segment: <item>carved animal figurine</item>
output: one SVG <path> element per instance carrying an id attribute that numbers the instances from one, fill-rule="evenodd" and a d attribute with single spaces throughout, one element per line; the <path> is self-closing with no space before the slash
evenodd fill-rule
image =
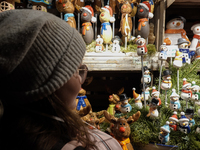
<path id="1" fill-rule="evenodd" d="M 157 98 L 155 99 L 159 100 L 158 106 L 160 106 L 162 102 L 161 101 L 160 97 L 159 99 L 160 92 L 156 90 L 156 89 L 155 85 L 154 87 L 151 88 L 153 89 L 151 94 L 152 98 Z"/>
<path id="2" fill-rule="evenodd" d="M 194 57 L 195 53 L 194 51 L 189 51 L 188 45 L 189 43 L 186 39 L 182 38 L 179 38 L 178 41 L 177 45 L 178 44 L 179 51 L 182 52 L 183 58 L 182 57 L 182 62 L 185 64 L 186 63 L 190 64 L 191 63 L 191 59 L 193 55 Z"/>
<path id="3" fill-rule="evenodd" d="M 89 124 L 89 128 L 92 129 L 94 128 L 92 127 L 98 128 L 96 129 L 100 129 L 99 123 L 100 125 L 105 119 L 105 117 L 99 118 L 98 119 L 99 115 L 95 112 L 93 112 L 88 114 L 85 116 L 81 118 Z M 91 125 L 93 126 L 90 126 Z"/>
<path id="4" fill-rule="evenodd" d="M 151 13 L 155 12 L 154 11 L 154 0 L 141 0 L 141 2 L 147 1 L 147 3 L 148 1 L 151 7 Z"/>
<path id="5" fill-rule="evenodd" d="M 161 133 L 160 131 L 159 137 L 159 141 L 160 139 L 161 143 L 165 144 L 166 143 L 169 141 L 169 134 L 170 132 L 169 123 L 167 120 L 166 123 L 164 126 L 160 127 Z"/>
<path id="6" fill-rule="evenodd" d="M 189 43 L 190 46 L 190 42 L 186 34 L 186 31 L 182 28 L 184 28 L 184 24 L 186 23 L 186 19 L 184 17 L 180 16 L 174 16 L 173 14 L 173 17 L 167 20 L 170 20 L 168 21 L 167 21 L 165 35 L 164 43 L 165 41 L 166 45 L 176 45 L 178 41 L 179 38 L 183 38 L 187 40 Z"/>
<path id="7" fill-rule="evenodd" d="M 0 12 L 7 11 L 7 10 L 11 10 L 15 9 L 15 2 L 18 3 L 20 3 L 20 0 L 3 0 L 5 1 L 1 1 L 0 4 Z"/>
<path id="8" fill-rule="evenodd" d="M 140 109 L 142 109 L 143 105 L 142 104 L 141 98 L 142 99 L 141 95 L 136 93 L 136 91 L 135 93 L 136 88 L 131 89 L 133 90 L 133 96 L 135 101 L 135 105 Z"/>
<path id="9" fill-rule="evenodd" d="M 161 85 L 161 89 L 166 90 L 167 90 L 171 89 L 172 85 L 171 78 L 171 71 L 169 70 L 164 70 L 163 73 L 163 79 Z"/>
<path id="10" fill-rule="evenodd" d="M 174 111 L 172 116 L 170 117 L 169 118 L 169 125 L 170 129 L 174 130 L 172 131 L 177 131 L 177 126 L 178 120 L 177 113 L 178 112 Z"/>
<path id="11" fill-rule="evenodd" d="M 177 94 L 175 89 L 172 89 L 172 94 L 170 96 L 170 109 L 174 111 L 175 111 L 179 110 L 181 106 L 179 101 L 179 97 L 181 97 Z"/>
<path id="12" fill-rule="evenodd" d="M 47 7 L 48 7 L 52 4 L 48 2 L 50 1 L 42 0 L 29 0 L 30 3 L 31 1 L 32 7 L 33 10 L 37 10 L 47 12 Z"/>
<path id="13" fill-rule="evenodd" d="M 103 41 L 103 37 L 102 39 L 100 35 L 97 35 L 96 43 L 96 47 L 95 48 L 96 52 L 103 52 L 104 48 Z"/>
<path id="14" fill-rule="evenodd" d="M 195 125 L 194 114 L 194 109 L 189 108 L 187 109 L 186 110 L 185 115 L 189 120 L 189 124 L 190 128 Z"/>
<path id="15" fill-rule="evenodd" d="M 108 49 L 108 44 L 111 42 L 112 38 L 112 30 L 111 26 L 109 22 L 114 22 L 115 20 L 116 19 L 111 16 L 113 16 L 112 9 L 110 6 L 103 6 L 105 7 L 101 8 L 101 14 L 99 16 L 100 22 L 102 23 L 101 25 L 100 34 L 103 39 L 104 43 L 105 45 L 106 43 L 106 52 Z"/>
<path id="16" fill-rule="evenodd" d="M 191 27 L 191 31 L 192 30 L 194 35 L 190 46 L 190 51 L 196 51 L 197 47 L 199 47 L 200 45 L 200 23 L 196 23 Z M 197 56 L 199 56 L 200 57 L 199 55 L 200 55 L 200 54 Z"/>
<path id="17" fill-rule="evenodd" d="M 121 108 L 120 109 L 121 113 L 124 113 L 125 114 L 131 111 L 132 109 L 132 107 L 129 103 L 129 102 L 131 99 L 127 97 L 125 93 L 120 95 L 119 94 L 121 104 Z"/>
<path id="18" fill-rule="evenodd" d="M 88 99 L 87 100 L 86 91 L 82 88 L 81 88 L 76 99 L 76 108 L 74 110 L 82 117 L 86 115 L 87 115 L 87 114 L 92 112 L 92 108 L 90 103 Z"/>
<path id="19" fill-rule="evenodd" d="M 149 35 L 149 25 L 148 18 L 151 18 L 149 19 L 153 18 L 153 14 L 151 13 L 150 6 L 149 2 L 145 1 L 142 3 L 140 3 L 136 6 L 138 7 L 137 10 L 137 15 L 139 19 L 138 22 L 138 26 L 137 30 L 138 36 L 139 34 L 142 38 L 147 39 Z"/>
<path id="20" fill-rule="evenodd" d="M 116 118 L 105 111 L 104 114 L 105 117 L 109 122 L 114 124 L 113 131 L 113 135 L 118 141 L 121 145 L 123 149 L 124 150 L 133 150 L 133 147 L 131 143 L 130 144 L 130 140 L 129 137 L 131 132 L 130 127 L 129 125 L 137 121 L 139 118 L 141 114 L 141 112 L 139 111 L 131 116 L 127 119 L 123 118 Z"/>
<path id="21" fill-rule="evenodd" d="M 160 47 L 160 52 L 158 56 L 158 59 L 162 61 L 163 61 L 167 60 L 167 56 L 168 58 L 167 53 L 168 49 L 166 45 L 166 43 L 163 43 Z"/>
<path id="22" fill-rule="evenodd" d="M 144 79 L 144 83 L 148 85 L 151 83 L 151 78 L 150 73 L 151 75 L 150 69 L 146 66 L 143 67 L 144 73 L 144 74 L 142 78 L 141 79 L 141 83 L 143 83 L 143 77 Z"/>
<path id="23" fill-rule="evenodd" d="M 136 42 L 137 46 L 137 54 L 138 56 L 142 56 L 147 54 L 148 50 L 146 46 L 146 40 L 139 35 L 138 34 Z"/>
<path id="24" fill-rule="evenodd" d="M 191 130 L 189 124 L 189 119 L 186 117 L 184 112 L 181 112 L 181 116 L 179 120 L 179 130 L 184 133 L 186 134 L 190 133 Z"/>
<path id="25" fill-rule="evenodd" d="M 186 108 L 188 108 L 188 102 L 192 96 L 191 83 L 187 82 L 187 79 L 185 78 L 183 78 L 183 84 L 181 92 L 181 98 L 186 101 Z"/>
<path id="26" fill-rule="evenodd" d="M 150 107 L 149 110 L 149 114 L 148 112 L 147 117 L 156 118 L 158 117 L 159 113 L 157 109 L 158 103 L 159 105 L 159 100 L 155 98 L 152 98 L 152 99 L 149 106 Z"/>
<path id="27" fill-rule="evenodd" d="M 91 22 L 94 22 L 92 23 L 96 22 L 96 18 L 94 16 L 94 12 L 92 7 L 88 5 L 84 6 L 86 7 L 82 7 L 81 19 L 82 23 L 82 36 L 86 44 L 88 44 L 92 43 L 92 42 L 94 35 L 94 34 Z"/>
<path id="28" fill-rule="evenodd" d="M 65 15 L 64 14 L 64 19 L 71 27 L 76 28 L 76 21 L 74 17 L 75 6 L 73 4 L 74 0 L 57 0 L 56 3 L 56 9 L 60 12 L 64 13 Z"/>
<path id="29" fill-rule="evenodd" d="M 132 4 L 135 0 L 128 1 L 126 0 L 118 0 L 119 3 L 122 4 L 121 9 L 121 15 L 122 13 L 121 18 L 120 27 L 119 31 L 121 31 L 122 36 L 122 40 L 124 44 L 125 42 L 125 37 L 127 37 L 127 43 L 131 37 L 132 26 L 132 22 L 131 15 L 132 9 L 131 2 Z"/>

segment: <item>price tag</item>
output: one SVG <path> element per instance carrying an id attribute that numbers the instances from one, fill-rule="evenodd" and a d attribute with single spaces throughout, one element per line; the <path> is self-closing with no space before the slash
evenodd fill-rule
<path id="1" fill-rule="evenodd" d="M 175 57 L 176 53 L 177 48 L 178 50 L 178 45 L 174 45 L 170 46 L 166 46 L 168 49 L 167 53 L 167 57 Z"/>

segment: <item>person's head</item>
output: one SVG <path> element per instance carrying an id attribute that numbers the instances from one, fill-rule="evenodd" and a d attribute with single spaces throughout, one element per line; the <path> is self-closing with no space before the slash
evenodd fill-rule
<path id="1" fill-rule="evenodd" d="M 42 124 L 39 116 L 35 118 L 28 114 L 31 112 L 36 112 L 41 113 L 41 111 L 47 114 L 57 116 L 61 118 L 68 128 L 72 128 L 73 125 L 76 128 L 82 124 L 79 122 L 73 121 L 73 117 L 79 118 L 78 116 L 74 116 L 71 110 L 75 108 L 75 99 L 81 87 L 81 85 L 86 77 L 87 67 L 82 65 L 82 60 L 86 49 L 84 41 L 78 32 L 69 26 L 66 22 L 51 14 L 39 11 L 29 10 L 13 10 L 0 13 L 0 30 L 1 28 L 0 37 L 0 88 L 1 92 L 0 97 L 5 107 L 5 113 L 9 111 L 20 112 L 24 114 L 16 118 L 23 118 L 26 123 L 28 122 L 22 116 L 26 115 L 29 116 L 30 124 L 37 121 L 37 125 Z M 67 131 L 70 139 L 77 134 L 77 130 Z M 72 125 L 68 122 L 70 118 Z M 20 122 L 20 126 L 25 125 Z M 35 119 L 31 121 L 31 117 Z"/>

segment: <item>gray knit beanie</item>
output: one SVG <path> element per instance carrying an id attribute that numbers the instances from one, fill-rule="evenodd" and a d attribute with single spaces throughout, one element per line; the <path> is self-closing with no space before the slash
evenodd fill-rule
<path id="1" fill-rule="evenodd" d="M 56 16 L 46 12 L 24 9 L 26 10 L 11 10 L 0 13 L 0 99 L 13 103 L 21 103 L 33 101 L 43 98 L 53 93 L 67 82 L 75 72 L 82 61 L 86 48 L 85 43 L 79 33 L 74 29 L 70 27 L 67 23 Z"/>

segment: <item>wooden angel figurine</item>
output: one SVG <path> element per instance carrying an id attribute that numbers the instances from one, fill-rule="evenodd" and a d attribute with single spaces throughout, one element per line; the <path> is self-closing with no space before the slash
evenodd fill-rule
<path id="1" fill-rule="evenodd" d="M 151 7 L 149 3 L 150 2 L 145 1 L 142 3 L 140 3 L 136 6 L 138 7 L 137 10 L 137 14 L 138 18 L 139 18 L 137 31 L 138 35 L 140 35 L 142 38 L 147 39 L 149 35 L 149 23 L 148 19 L 154 18 L 153 17 L 153 13 L 151 13 Z"/>
<path id="2" fill-rule="evenodd" d="M 88 99 L 87 100 L 86 92 L 82 87 L 81 90 L 79 92 L 77 97 L 76 98 L 76 106 L 75 111 L 82 117 L 86 115 L 87 115 L 87 114 L 92 112 L 92 108 L 90 103 Z"/>
<path id="3" fill-rule="evenodd" d="M 11 10 L 15 9 L 15 2 L 18 3 L 20 3 L 20 0 L 4 0 L 6 1 L 1 1 L 0 4 L 0 12 L 7 11 L 7 10 Z"/>
<path id="4" fill-rule="evenodd" d="M 121 108 L 120 109 L 121 113 L 124 113 L 125 114 L 131 111 L 132 110 L 132 106 L 129 104 L 130 98 L 127 97 L 125 93 L 120 95 L 119 94 L 121 104 Z"/>
<path id="5" fill-rule="evenodd" d="M 152 98 L 152 99 L 149 106 L 150 107 L 149 110 L 149 114 L 148 112 L 147 117 L 156 118 L 159 116 L 159 111 L 158 113 L 157 107 L 159 103 L 159 100 L 155 98 Z"/>
<path id="6" fill-rule="evenodd" d="M 112 129 L 113 135 L 118 141 L 121 145 L 123 150 L 134 150 L 129 138 L 131 132 L 130 128 L 130 124 L 134 123 L 135 122 L 140 118 L 141 112 L 139 111 L 131 116 L 127 119 L 123 118 L 124 117 L 120 118 L 116 118 L 105 111 L 104 114 L 105 117 L 109 122 L 114 124 L 113 128 Z"/>
<path id="7" fill-rule="evenodd" d="M 102 39 L 100 35 L 97 35 L 96 43 L 96 47 L 95 48 L 96 52 L 103 52 L 104 48 L 103 41 L 103 37 Z"/>
<path id="8" fill-rule="evenodd" d="M 133 90 L 133 96 L 135 101 L 135 105 L 140 109 L 142 109 L 143 105 L 142 104 L 141 98 L 142 99 L 141 95 L 136 93 L 136 91 L 135 93 L 136 88 L 131 89 Z"/>
<path id="9" fill-rule="evenodd" d="M 81 19 L 82 23 L 82 36 L 86 44 L 88 44 L 92 43 L 92 42 L 94 35 L 94 34 L 91 22 L 94 22 L 92 23 L 96 22 L 96 18 L 94 16 L 94 12 L 92 7 L 88 5 L 84 6 L 86 7 L 82 7 Z"/>
<path id="10" fill-rule="evenodd" d="M 64 13 L 64 19 L 71 27 L 76 28 L 76 21 L 74 15 L 75 8 L 74 3 L 73 5 L 74 0 L 57 0 L 56 3 L 56 8 L 60 13 Z"/>
<path id="11" fill-rule="evenodd" d="M 166 124 L 164 126 L 160 127 L 161 132 L 159 134 L 159 139 L 163 145 L 164 144 L 167 143 L 169 140 L 169 136 L 170 130 L 169 125 L 169 121 L 166 121 Z"/>

